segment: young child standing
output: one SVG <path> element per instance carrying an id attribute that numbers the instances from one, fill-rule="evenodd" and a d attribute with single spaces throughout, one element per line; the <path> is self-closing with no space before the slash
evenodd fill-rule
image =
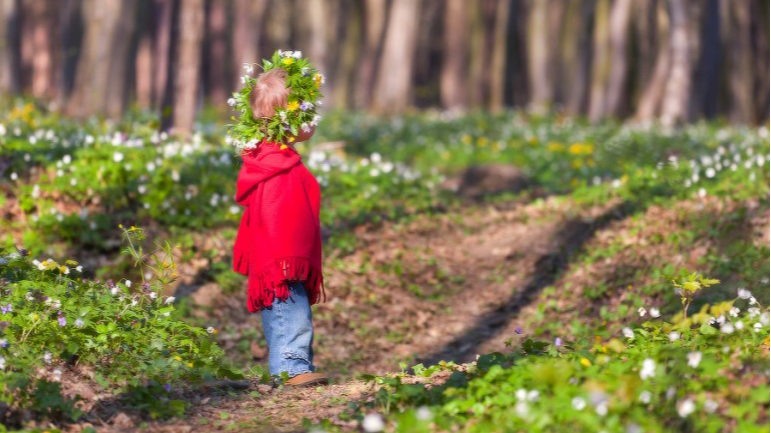
<path id="1" fill-rule="evenodd" d="M 315 131 L 315 127 L 303 127 L 296 135 L 288 134 L 283 140 L 276 142 L 265 140 L 243 153 L 243 165 L 238 176 L 236 198 L 238 203 L 245 208 L 234 247 L 234 270 L 248 276 L 247 306 L 250 312 L 260 312 L 269 351 L 269 368 L 271 376 L 286 372 L 290 378 L 285 384 L 295 386 L 323 383 L 327 381 L 326 375 L 316 371 L 313 361 L 313 331 L 311 305 L 319 302 L 324 295 L 321 256 L 322 251 L 319 219 L 320 201 L 320 187 L 313 175 L 304 165 L 298 152 L 294 148 L 295 143 L 309 139 Z M 292 90 L 287 84 L 287 72 L 280 67 L 266 71 L 259 76 L 251 92 L 249 102 L 254 118 L 270 118 L 287 109 Z"/>

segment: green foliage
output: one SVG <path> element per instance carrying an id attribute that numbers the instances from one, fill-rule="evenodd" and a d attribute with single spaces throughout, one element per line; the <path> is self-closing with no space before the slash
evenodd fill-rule
<path id="1" fill-rule="evenodd" d="M 722 323 L 698 325 L 698 314 L 686 323 L 671 323 L 653 318 L 625 331 L 625 339 L 593 337 L 591 332 L 572 336 L 570 342 L 550 343 L 528 339 L 509 353 L 492 353 L 481 356 L 468 368 L 455 370 L 449 378 L 427 387 L 421 383 L 404 383 L 402 375 L 367 378 L 380 386 L 373 403 L 353 410 L 362 414 L 375 410 L 386 415 L 391 431 L 546 432 L 579 431 L 721 432 L 725 425 L 740 425 L 747 431 L 758 430 L 768 422 L 761 415 L 769 402 L 768 372 L 769 311 L 742 299 L 707 308 L 699 314 L 721 314 Z M 733 381 L 748 374 L 759 375 L 767 380 L 751 390 L 731 385 Z M 717 282 L 698 275 L 690 274 L 677 282 L 711 285 Z M 439 370 L 418 365 L 413 368 L 417 377 L 429 377 Z M 747 308 L 742 314 L 739 305 Z"/>
<path id="2" fill-rule="evenodd" d="M 159 406 L 157 399 L 178 383 L 191 383 L 218 377 L 242 378 L 241 373 L 222 363 L 222 351 L 213 339 L 214 331 L 191 326 L 181 320 L 173 304 L 174 298 L 161 296 L 164 285 L 172 280 L 165 274 L 174 267 L 170 245 L 163 245 L 164 254 L 142 252 L 143 230 L 133 227 L 122 230 L 129 244 L 126 253 L 136 258 L 143 275 L 155 274 L 140 285 L 124 279 L 117 282 L 81 279 L 82 266 L 70 259 L 61 264 L 51 259 L 39 261 L 17 253 L 0 252 L 0 366 L 0 400 L 17 410 L 30 410 L 38 416 L 55 419 L 76 418 L 81 414 L 73 408 L 74 400 L 62 397 L 59 379 L 86 366 L 95 369 L 95 386 L 119 394 L 128 394 L 138 408 L 148 410 L 151 416 L 180 415 L 185 406 L 172 401 Z"/>

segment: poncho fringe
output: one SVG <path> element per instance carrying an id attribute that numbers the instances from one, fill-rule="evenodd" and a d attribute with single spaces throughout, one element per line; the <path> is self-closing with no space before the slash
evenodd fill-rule
<path id="1" fill-rule="evenodd" d="M 311 265 L 307 258 L 299 257 L 284 257 L 276 260 L 276 264 L 264 266 L 259 272 L 247 274 L 249 279 L 247 301 L 251 311 L 257 311 L 271 306 L 275 298 L 286 300 L 289 295 L 288 282 L 303 281 L 310 305 L 326 301 L 326 295 L 323 284 L 323 275 L 320 269 Z M 283 274 L 279 281 L 276 277 L 276 273 Z"/>

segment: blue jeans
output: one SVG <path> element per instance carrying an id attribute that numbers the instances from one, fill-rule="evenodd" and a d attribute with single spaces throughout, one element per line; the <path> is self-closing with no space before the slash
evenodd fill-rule
<path id="1" fill-rule="evenodd" d="M 302 282 L 289 282 L 289 295 L 285 301 L 275 298 L 270 309 L 261 309 L 262 324 L 269 351 L 269 370 L 271 375 L 279 375 L 285 371 L 291 377 L 304 373 L 316 371 L 313 365 L 313 331 L 311 310 L 306 291 Z"/>

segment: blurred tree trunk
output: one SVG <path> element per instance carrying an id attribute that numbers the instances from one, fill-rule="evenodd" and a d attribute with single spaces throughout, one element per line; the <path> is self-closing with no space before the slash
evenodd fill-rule
<path id="1" fill-rule="evenodd" d="M 754 115 L 753 122 L 761 122 L 769 119 L 769 105 L 771 96 L 769 90 L 769 74 L 771 67 L 769 63 L 770 56 L 769 37 L 769 3 L 759 1 L 750 3 L 750 16 L 756 19 L 751 19 L 752 27 L 753 56 L 755 66 L 754 70 L 755 74 L 755 83 L 753 92 L 755 96 L 754 101 Z"/>
<path id="2" fill-rule="evenodd" d="M 600 119 L 606 112 L 606 86 L 611 60 L 608 53 L 609 37 L 609 12 L 610 4 L 609 0 L 598 0 L 595 15 L 595 22 L 593 40 L 593 50 L 591 80 L 589 98 L 589 119 L 594 122 Z"/>
<path id="3" fill-rule="evenodd" d="M 721 54 L 720 37 L 719 0 L 707 0 L 703 26 L 701 36 L 701 55 L 699 67 L 699 90 L 695 97 L 698 101 L 695 114 L 712 118 L 717 115 L 720 83 L 720 62 Z"/>
<path id="4" fill-rule="evenodd" d="M 152 20 L 139 20 L 138 27 L 136 31 L 138 40 L 136 57 L 135 62 L 135 81 L 134 85 L 135 95 L 135 101 L 138 106 L 144 109 L 148 109 L 152 106 L 153 94 L 153 77 L 154 73 L 153 62 L 153 25 Z M 151 1 L 145 0 L 139 3 L 138 16 L 151 16 L 153 12 L 153 5 Z"/>
<path id="5" fill-rule="evenodd" d="M 113 31 L 121 18 L 121 3 L 116 1 L 108 2 L 102 2 L 98 0 L 85 0 L 82 9 L 85 26 L 85 34 L 78 63 L 74 88 L 65 110 L 70 116 L 81 117 L 96 113 L 104 113 L 106 109 L 109 86 L 121 86 L 122 84 L 113 81 L 110 75 L 115 32 Z"/>
<path id="6" fill-rule="evenodd" d="M 267 0 L 236 0 L 233 4 L 233 31 L 232 42 L 233 60 L 231 80 L 227 83 L 232 90 L 240 83 L 239 78 L 244 74 L 243 63 L 256 63 L 261 66 L 260 51 L 261 31 L 264 27 L 263 23 Z M 259 68 L 255 68 L 255 73 L 259 73 Z"/>
<path id="7" fill-rule="evenodd" d="M 52 96 L 54 83 L 53 78 L 55 69 L 53 60 L 54 54 L 53 37 L 58 31 L 58 23 L 55 19 L 58 10 L 57 5 L 51 5 L 41 1 L 29 0 L 25 3 L 28 21 L 25 26 L 29 28 L 30 45 L 29 62 L 31 66 L 31 95 L 37 98 L 47 99 Z"/>
<path id="8" fill-rule="evenodd" d="M 223 0 L 208 0 L 208 10 L 205 16 L 206 20 L 206 60 L 203 64 L 203 68 L 205 84 L 205 93 L 210 103 L 218 107 L 224 108 L 230 87 L 228 77 L 232 76 L 229 66 L 228 57 L 227 11 L 230 3 Z"/>
<path id="9" fill-rule="evenodd" d="M 487 45 L 487 35 L 488 31 L 486 11 L 487 1 L 482 0 L 474 2 L 466 2 L 465 7 L 468 18 L 467 24 L 470 28 L 470 33 L 466 44 L 470 46 L 468 61 L 468 77 L 465 85 L 467 93 L 468 102 L 468 106 L 475 108 L 479 108 L 484 105 L 486 80 L 488 76 L 489 66 L 488 60 L 489 56 L 489 49 Z"/>
<path id="10" fill-rule="evenodd" d="M 59 66 L 54 78 L 56 95 L 57 100 L 60 107 L 65 102 L 72 90 L 74 82 L 79 53 L 83 32 L 82 14 L 81 10 L 82 0 L 65 0 L 60 2 L 61 13 L 59 18 L 60 20 L 57 51 L 60 51 L 58 62 Z"/>
<path id="11" fill-rule="evenodd" d="M 631 58 L 631 69 L 634 82 L 630 96 L 632 110 L 636 110 L 644 89 L 652 77 L 657 57 L 659 43 L 657 29 L 657 0 L 634 0 L 632 15 L 636 18 L 631 21 L 634 29 L 633 47 L 636 55 Z"/>
<path id="12" fill-rule="evenodd" d="M 567 83 L 565 109 L 567 113 L 574 116 L 586 112 L 588 103 L 588 90 L 590 86 L 591 68 L 593 53 L 591 49 L 594 21 L 595 0 L 574 0 L 571 4 L 567 14 L 567 24 L 570 30 L 566 30 L 565 45 L 568 49 L 567 55 L 563 57 L 564 61 L 562 80 Z"/>
<path id="13" fill-rule="evenodd" d="M 189 134 L 192 130 L 198 105 L 198 99 L 200 79 L 202 43 L 205 22 L 204 15 L 204 0 L 185 0 L 180 3 L 179 16 L 179 30 L 178 47 L 175 68 L 173 109 L 173 127 L 176 134 Z"/>
<path id="14" fill-rule="evenodd" d="M 655 116 L 658 111 L 663 94 L 670 67 L 670 45 L 668 41 L 669 27 L 669 20 L 667 15 L 660 3 L 657 8 L 657 29 L 658 51 L 654 68 L 650 77 L 643 88 L 637 107 L 635 118 L 641 121 L 649 120 Z"/>
<path id="15" fill-rule="evenodd" d="M 510 78 L 510 89 L 509 94 L 511 98 L 511 104 L 516 107 L 524 107 L 529 103 L 531 91 L 529 84 L 528 62 L 529 62 L 527 37 L 528 7 L 526 3 L 521 1 L 516 1 L 511 4 L 511 10 L 509 19 L 511 23 L 509 31 L 509 54 L 510 62 L 507 68 L 507 74 Z"/>
<path id="16" fill-rule="evenodd" d="M 687 10 L 685 0 L 668 0 L 671 27 L 670 36 L 671 67 L 665 89 L 661 117 L 663 124 L 670 125 L 680 121 L 686 120 L 688 111 L 688 98 L 690 94 L 691 82 L 691 69 Z"/>
<path id="17" fill-rule="evenodd" d="M 285 0 L 268 0 L 268 4 L 266 8 L 267 14 L 263 21 L 264 29 L 263 37 L 266 37 L 267 46 L 272 48 L 271 52 L 265 54 L 270 55 L 274 49 L 279 49 L 286 50 L 296 48 L 300 48 L 310 51 L 303 46 L 297 46 L 292 43 L 292 27 L 289 23 L 299 22 L 302 23 L 301 28 L 310 31 L 309 27 L 307 23 L 310 18 L 305 15 L 309 13 L 308 9 L 294 20 L 292 16 L 292 7 L 295 3 Z"/>
<path id="18" fill-rule="evenodd" d="M 468 88 L 468 60 L 469 56 L 468 31 L 468 9 L 465 0 L 446 0 L 444 7 L 443 56 L 440 77 L 440 97 L 443 107 L 450 110 L 462 110 L 466 108 L 468 100 L 467 96 Z"/>
<path id="19" fill-rule="evenodd" d="M 20 12 L 19 0 L 0 0 L 0 94 L 6 94 L 17 93 L 20 89 L 20 73 L 19 69 L 20 61 Z"/>
<path id="20" fill-rule="evenodd" d="M 509 17 L 511 5 L 511 0 L 498 0 L 496 3 L 494 32 L 493 51 L 491 66 L 490 101 L 490 109 L 494 112 L 500 111 L 503 107 L 505 102 L 504 99 L 506 92 L 505 84 L 506 76 L 507 46 L 507 28 L 509 25 Z"/>
<path id="21" fill-rule="evenodd" d="M 527 25 L 528 79 L 531 89 L 530 108 L 536 111 L 544 111 L 553 100 L 553 91 L 549 61 L 549 28 L 548 23 L 549 9 L 549 2 L 545 0 L 534 0 L 529 5 L 528 21 Z"/>
<path id="22" fill-rule="evenodd" d="M 176 90 L 175 82 L 177 74 L 177 70 L 180 66 L 178 57 L 180 32 L 179 27 L 181 0 L 171 0 L 171 7 L 168 12 L 169 18 L 167 22 L 162 24 L 159 30 L 166 30 L 166 24 L 169 31 L 165 52 L 167 56 L 163 62 L 165 67 L 164 72 L 165 73 L 164 84 L 160 98 L 161 130 L 168 131 L 173 125 L 173 108 Z"/>
<path id="23" fill-rule="evenodd" d="M 754 118 L 753 111 L 753 71 L 752 64 L 750 16 L 750 0 L 733 0 L 727 3 L 727 16 L 730 25 L 725 30 L 729 41 L 728 52 L 729 65 L 728 72 L 728 83 L 730 107 L 729 118 L 735 122 L 750 122 Z"/>
<path id="24" fill-rule="evenodd" d="M 355 106 L 358 108 L 365 108 L 371 103 L 371 94 L 376 77 L 376 73 L 379 66 L 378 61 L 380 56 L 387 15 L 386 0 L 364 0 L 362 3 L 363 7 L 364 27 L 364 35 L 359 64 L 359 68 L 358 81 L 355 92 Z"/>
<path id="25" fill-rule="evenodd" d="M 415 44 L 417 36 L 418 15 L 420 0 L 393 0 L 390 9 L 380 69 L 375 85 L 372 103 L 372 108 L 375 112 L 391 114 L 401 112 L 407 108 L 410 102 L 410 96 Z"/>
<path id="26" fill-rule="evenodd" d="M 441 101 L 439 76 L 444 40 L 437 37 L 441 32 L 443 17 L 443 0 L 423 0 L 423 7 L 421 8 L 418 37 L 415 55 L 415 63 L 413 75 L 413 105 L 418 108 L 424 108 L 428 106 L 435 106 Z"/>
<path id="27" fill-rule="evenodd" d="M 337 108 L 349 108 L 351 104 L 352 91 L 355 78 L 356 64 L 360 44 L 362 35 L 362 8 L 361 4 L 358 0 L 354 0 L 342 8 L 341 12 L 344 16 L 343 23 L 345 23 L 345 34 L 342 40 L 342 52 L 339 58 L 339 64 L 335 69 L 336 81 L 335 79 L 334 94 L 332 100 Z"/>
<path id="28" fill-rule="evenodd" d="M 109 83 L 107 91 L 106 112 L 109 117 L 116 118 L 121 116 L 127 104 L 128 84 L 133 81 L 128 78 L 132 78 L 130 65 L 133 64 L 132 47 L 134 39 L 134 28 L 137 21 L 137 3 L 133 0 L 125 0 L 120 2 L 120 18 L 112 29 L 114 34 L 112 39 L 111 56 L 109 63 Z"/>
<path id="29" fill-rule="evenodd" d="M 610 55 L 611 59 L 606 105 L 605 109 L 608 115 L 622 116 L 623 112 L 626 92 L 626 81 L 627 75 L 629 50 L 628 45 L 629 21 L 631 10 L 632 0 L 616 0 L 611 9 L 610 14 Z"/>
<path id="30" fill-rule="evenodd" d="M 771 56 L 768 51 L 771 51 L 771 2 L 762 2 L 760 5 L 760 12 L 755 15 L 759 22 L 759 31 L 763 40 L 765 55 L 761 53 L 764 65 L 763 69 L 758 71 L 757 79 L 761 81 L 765 89 L 760 94 L 760 111 L 761 115 L 760 119 L 768 125 L 771 115 L 771 85 L 769 85 L 768 78 L 771 73 Z"/>
<path id="31" fill-rule="evenodd" d="M 152 104 L 164 111 L 164 100 L 167 93 L 172 93 L 167 88 L 167 82 L 171 73 L 170 68 L 174 47 L 172 43 L 176 11 L 179 8 L 177 4 L 179 0 L 153 0 L 152 26 L 153 30 L 152 38 L 153 42 L 152 53 L 153 57 L 152 61 L 154 72 L 152 79 Z"/>
<path id="32" fill-rule="evenodd" d="M 567 2 L 562 0 L 550 0 L 547 19 L 548 32 L 549 36 L 548 41 L 548 54 L 547 58 L 551 91 L 551 99 L 549 105 L 554 106 L 562 101 L 563 97 L 563 92 L 562 88 L 563 84 L 559 78 L 559 72 L 563 67 L 563 59 L 560 54 L 560 40 L 559 35 L 565 23 L 565 17 Z"/>

